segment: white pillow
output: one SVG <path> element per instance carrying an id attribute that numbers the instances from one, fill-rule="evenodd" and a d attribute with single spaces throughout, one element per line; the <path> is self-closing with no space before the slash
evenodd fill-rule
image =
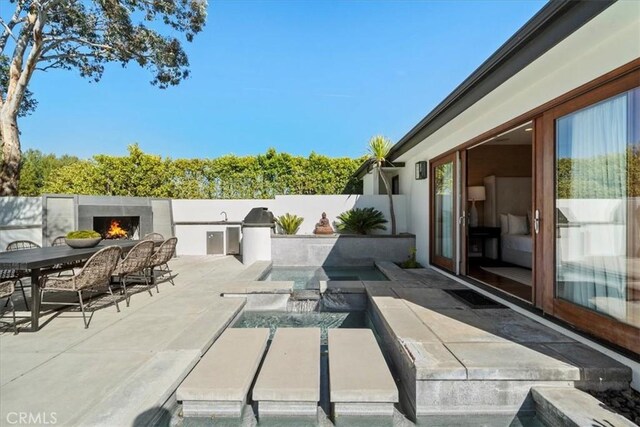
<path id="1" fill-rule="evenodd" d="M 501 235 L 509 234 L 509 228 L 508 215 L 506 214 L 500 214 L 500 221 Z"/>
<path id="2" fill-rule="evenodd" d="M 527 216 L 520 216 L 508 214 L 508 220 L 509 234 L 516 235 L 526 235 L 528 231 L 527 226 Z"/>

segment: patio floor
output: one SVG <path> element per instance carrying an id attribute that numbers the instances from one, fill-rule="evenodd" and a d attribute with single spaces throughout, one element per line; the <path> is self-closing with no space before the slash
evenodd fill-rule
<path id="1" fill-rule="evenodd" d="M 125 307 L 124 301 L 120 302 L 121 313 L 110 306 L 97 310 L 88 329 L 84 329 L 79 312 L 67 312 L 41 320 L 41 330 L 35 333 L 23 332 L 16 335 L 6 331 L 0 336 L 0 425 L 8 425 L 24 412 L 42 421 L 55 419 L 58 425 L 132 425 L 133 421 L 141 422 L 150 411 L 168 399 L 167 390 L 174 390 L 209 346 L 244 304 L 244 298 L 221 298 L 219 289 L 222 284 L 237 277 L 245 267 L 233 257 L 181 257 L 171 261 L 176 287 L 165 281 L 159 284 L 160 292 L 152 297 L 145 291 L 132 295 L 130 307 Z"/>
<path id="2" fill-rule="evenodd" d="M 145 291 L 133 295 L 128 309 L 122 301 L 120 314 L 111 305 L 96 311 L 89 329 L 84 329 L 79 312 L 66 311 L 42 319 L 40 332 L 14 335 L 9 331 L 0 335 L 0 425 L 10 425 L 22 412 L 49 422 L 53 416 L 58 425 L 146 425 L 152 418 L 169 413 L 161 407 L 217 337 L 245 304 L 244 297 L 221 297 L 220 293 L 241 287 L 247 292 L 254 290 L 249 283 L 265 268 L 265 262 L 246 268 L 233 257 L 203 257 L 179 257 L 170 263 L 176 275 L 176 287 L 167 282 L 160 283 L 160 293 L 150 297 Z M 411 375 L 399 374 L 412 397 L 413 411 L 420 413 L 429 406 L 415 387 L 434 381 L 463 388 L 489 380 L 509 381 L 561 379 L 567 384 L 607 380 L 623 385 L 631 379 L 629 369 L 536 322 L 507 309 L 472 309 L 443 291 L 466 287 L 430 269 L 404 271 L 389 263 L 378 263 L 391 282 L 364 282 L 372 315 L 380 320 L 382 334 L 396 364 Z M 448 402 L 463 407 L 470 402 Z"/>

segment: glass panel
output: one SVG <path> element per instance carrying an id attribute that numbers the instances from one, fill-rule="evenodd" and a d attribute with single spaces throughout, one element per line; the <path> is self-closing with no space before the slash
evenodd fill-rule
<path id="1" fill-rule="evenodd" d="M 558 119 L 556 125 L 556 296 L 630 324 L 640 327 L 640 142 L 639 137 L 640 89 L 635 89 Z"/>
<path id="2" fill-rule="evenodd" d="M 453 225 L 453 205 L 454 201 L 453 196 L 454 177 L 453 172 L 453 163 L 449 162 L 435 167 L 435 195 L 434 199 L 435 209 L 435 230 L 434 234 L 435 242 L 435 255 L 442 257 L 452 259 L 453 255 L 454 223 Z"/>

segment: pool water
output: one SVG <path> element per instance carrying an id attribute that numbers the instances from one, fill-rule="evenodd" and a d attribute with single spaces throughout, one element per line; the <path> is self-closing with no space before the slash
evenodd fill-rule
<path id="1" fill-rule="evenodd" d="M 388 281 L 388 279 L 381 271 L 374 267 L 273 267 L 266 276 L 260 279 L 266 281 L 294 281 L 294 289 L 311 289 L 316 290 L 320 289 L 320 281 L 360 281 L 364 280 L 369 281 Z"/>
<path id="2" fill-rule="evenodd" d="M 337 328 L 370 328 L 370 324 L 365 312 L 307 312 L 303 313 L 283 312 L 248 312 L 244 311 L 238 318 L 232 327 L 237 328 L 270 328 L 270 340 L 279 327 L 291 327 L 295 328 L 314 327 L 319 327 L 321 330 L 321 345 L 327 345 L 327 333 L 328 329 Z"/>

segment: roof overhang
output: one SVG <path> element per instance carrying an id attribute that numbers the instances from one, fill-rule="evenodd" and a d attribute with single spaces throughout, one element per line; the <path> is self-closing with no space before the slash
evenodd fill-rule
<path id="1" fill-rule="evenodd" d="M 456 117 L 544 54 L 613 4 L 616 0 L 589 1 L 553 0 L 547 4 L 435 108 L 391 148 L 388 158 L 392 161 L 408 151 Z M 355 176 L 362 177 L 367 167 L 366 162 L 356 171 Z"/>

